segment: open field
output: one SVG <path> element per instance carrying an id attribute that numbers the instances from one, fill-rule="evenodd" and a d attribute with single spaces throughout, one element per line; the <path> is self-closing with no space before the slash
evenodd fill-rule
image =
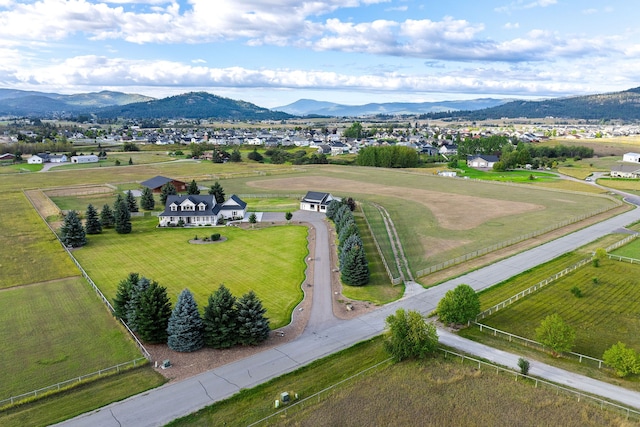
<path id="1" fill-rule="evenodd" d="M 359 205 L 363 212 L 374 234 L 375 235 L 381 251 L 394 278 L 398 278 L 400 275 L 391 244 L 385 225 L 384 220 L 378 209 L 368 203 L 360 203 Z"/>
<path id="2" fill-rule="evenodd" d="M 19 287 L 0 291 L 0 335 L 4 343 L 0 348 L 0 358 L 3 362 L 4 377 L 0 385 L 0 400 L 82 375 L 90 373 L 141 357 L 140 351 L 81 277 L 71 278 Z"/>
<path id="3" fill-rule="evenodd" d="M 640 240 L 636 238 L 636 239 L 625 245 L 613 251 L 612 250 L 612 254 L 636 259 L 640 259 Z"/>
<path id="4" fill-rule="evenodd" d="M 634 179 L 612 178 L 598 178 L 598 184 L 614 189 L 625 191 L 634 194 L 640 194 L 640 180 Z"/>
<path id="5" fill-rule="evenodd" d="M 304 280 L 305 263 L 304 259 L 307 253 L 306 227 L 295 225 L 248 230 L 234 227 L 156 228 L 158 219 L 154 217 L 133 218 L 133 233 L 121 236 L 111 229 L 99 235 L 89 236 L 89 244 L 73 254 L 108 299 L 115 297 L 118 283 L 131 272 L 136 272 L 166 287 L 170 298 L 174 303 L 179 293 L 185 288 L 189 288 L 193 293 L 201 309 L 206 305 L 209 296 L 222 282 L 238 297 L 253 289 L 262 301 L 273 328 L 281 327 L 289 322 L 292 310 L 302 298 L 301 284 Z M 226 241 L 210 244 L 190 244 L 189 240 L 197 235 L 201 238 L 219 232 Z"/>
<path id="6" fill-rule="evenodd" d="M 605 350 L 620 340 L 632 348 L 640 348 L 640 338 L 637 333 L 640 323 L 637 314 L 640 310 L 640 296 L 635 278 L 640 274 L 640 265 L 602 259 L 598 268 L 588 264 L 569 274 L 551 284 L 485 319 L 484 324 L 527 338 L 535 340 L 535 329 L 547 315 L 557 313 L 576 330 L 576 339 L 573 351 L 593 357 L 600 358 Z M 579 298 L 574 296 L 570 290 L 574 287 L 578 287 L 584 295 Z"/>
<path id="7" fill-rule="evenodd" d="M 578 140 L 574 139 L 559 138 L 551 139 L 539 143 L 540 145 L 551 146 L 561 145 L 570 146 L 582 146 L 594 149 L 594 154 L 599 157 L 616 156 L 621 157 L 624 153 L 631 152 L 636 152 L 640 151 L 640 136 L 631 136 L 629 137 L 599 138 L 589 139 L 582 139 Z"/>
<path id="8" fill-rule="evenodd" d="M 162 152 L 154 151 L 122 152 L 108 152 L 108 156 L 97 163 L 86 163 L 80 164 L 66 163 L 55 167 L 56 170 L 68 170 L 89 169 L 105 167 L 111 167 L 116 166 L 116 161 L 120 161 L 120 167 L 128 166 L 129 159 L 131 159 L 134 165 L 158 163 L 177 160 L 175 156 L 169 156 L 166 150 Z M 94 155 L 98 153 L 99 149 L 96 148 Z"/>
<path id="9" fill-rule="evenodd" d="M 558 171 L 563 174 L 579 179 L 585 179 L 594 172 L 609 172 L 612 166 L 621 161 L 621 155 L 619 156 L 611 156 L 597 157 L 578 160 L 568 159 L 564 162 L 558 165 Z"/>
<path id="10" fill-rule="evenodd" d="M 280 198 L 249 198 L 243 197 L 243 199 L 247 204 L 247 211 L 252 212 L 293 212 L 299 209 L 300 205 L 300 200 L 298 199 L 282 197 Z"/>
<path id="11" fill-rule="evenodd" d="M 17 163 L 19 164 L 1 165 L 0 168 L 0 174 L 8 174 L 23 173 L 36 172 L 40 171 L 44 165 L 38 164 Z"/>
<path id="12" fill-rule="evenodd" d="M 422 362 L 408 361 L 396 364 L 384 364 L 360 376 L 356 377 L 305 403 L 275 416 L 262 425 L 320 426 L 407 425 L 561 425 L 573 426 L 630 425 L 623 417 L 584 402 L 579 402 L 552 389 L 536 388 L 528 381 L 514 381 L 514 377 L 507 374 L 497 374 L 491 369 L 478 370 L 476 365 L 461 365 L 459 360 L 439 356 Z M 169 424 L 171 426 L 248 425 L 274 413 L 273 403 L 282 391 L 298 393 L 301 400 L 388 358 L 382 349 L 381 339 L 374 339 L 313 363 L 309 366 L 249 390 L 244 390 L 233 397 Z"/>
<path id="13" fill-rule="evenodd" d="M 550 173 L 534 170 L 492 171 L 494 170 L 482 170 L 466 166 L 462 161 L 458 168 L 459 176 L 463 178 L 487 180 L 492 181 L 515 182 L 519 183 L 546 182 L 553 182 L 559 178 L 555 175 Z"/>
<path id="14" fill-rule="evenodd" d="M 14 192 L 1 194 L 3 202 L 0 206 L 0 235 L 4 244 L 0 245 L 0 289 L 67 277 L 80 275 L 78 270 L 68 257 L 54 235 L 50 231 L 22 193 Z"/>

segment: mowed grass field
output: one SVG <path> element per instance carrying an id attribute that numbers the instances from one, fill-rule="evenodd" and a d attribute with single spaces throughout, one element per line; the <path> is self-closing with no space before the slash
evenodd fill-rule
<path id="1" fill-rule="evenodd" d="M 612 254 L 623 256 L 630 258 L 636 259 L 640 259 L 640 240 L 636 238 L 636 239 L 625 245 L 613 251 Z"/>
<path id="2" fill-rule="evenodd" d="M 237 298 L 253 289 L 264 304 L 273 329 L 288 324 L 292 310 L 303 297 L 301 286 L 305 278 L 305 257 L 308 253 L 307 242 L 307 228 L 299 225 L 276 226 L 267 228 L 245 229 L 233 227 L 157 228 L 158 219 L 154 217 L 133 218 L 133 233 L 119 236 L 112 228 L 99 235 L 89 236 L 89 245 L 74 251 L 74 255 L 107 298 L 112 299 L 116 294 L 118 283 L 131 272 L 136 272 L 166 287 L 173 303 L 183 289 L 188 288 L 193 292 L 202 311 L 210 296 L 223 282 Z M 207 237 L 214 233 L 220 233 L 226 241 L 210 244 L 190 244 L 189 240 L 197 236 L 201 238 Z"/>
<path id="3" fill-rule="evenodd" d="M 81 276 L 8 289 L 0 291 L 0 336 L 3 344 L 0 348 L 0 358 L 2 362 L 3 379 L 0 383 L 0 399 L 24 393 L 142 357 L 140 352 Z"/>
<path id="4" fill-rule="evenodd" d="M 640 310 L 640 295 L 636 279 L 640 273 L 640 265 L 608 260 L 601 260 L 598 268 L 589 263 L 553 283 L 483 320 L 484 324 L 524 337 L 535 340 L 535 329 L 547 315 L 558 313 L 576 332 L 574 352 L 600 358 L 605 350 L 620 340 L 632 348 L 640 348 L 640 337 L 637 333 L 640 327 L 640 319 L 637 314 Z M 583 295 L 580 299 L 570 292 L 573 287 L 578 287 Z M 490 295 L 491 290 L 485 294 Z"/>
<path id="5" fill-rule="evenodd" d="M 424 361 L 408 361 L 396 364 L 385 363 L 364 374 L 337 385 L 341 381 L 389 357 L 383 350 L 381 339 L 374 339 L 318 361 L 304 368 L 249 390 L 244 390 L 233 397 L 169 424 L 171 426 L 205 426 L 214 425 L 245 426 L 275 413 L 273 403 L 283 390 L 298 394 L 301 400 L 331 386 L 335 386 L 329 391 L 274 416 L 260 425 L 297 426 L 337 426 L 392 425 L 422 426 L 519 425 L 557 425 L 572 426 L 631 425 L 634 421 L 627 421 L 624 415 L 619 415 L 599 407 L 543 387 L 535 388 L 533 383 L 522 380 L 514 381 L 512 374 L 499 374 L 489 368 L 477 369 L 477 365 L 460 364 L 460 359 L 438 357 Z"/>

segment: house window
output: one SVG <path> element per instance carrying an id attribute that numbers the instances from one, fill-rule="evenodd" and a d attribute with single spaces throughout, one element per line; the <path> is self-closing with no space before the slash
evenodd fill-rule
<path id="1" fill-rule="evenodd" d="M 177 206 L 173 204 L 172 204 L 170 208 L 171 208 L 171 211 L 177 211 Z"/>
<path id="2" fill-rule="evenodd" d="M 237 211 L 232 211 L 232 216 L 235 217 L 237 216 Z"/>

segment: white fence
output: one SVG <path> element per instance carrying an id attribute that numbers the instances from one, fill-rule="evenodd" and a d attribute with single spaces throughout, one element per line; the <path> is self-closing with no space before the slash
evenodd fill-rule
<path id="1" fill-rule="evenodd" d="M 363 216 L 368 227 L 373 240 L 379 254 L 389 278 L 393 285 L 398 285 L 403 282 L 402 277 L 394 278 L 392 273 L 385 258 L 384 254 L 377 240 L 374 232 L 369 222 L 364 209 L 361 208 L 361 212 L 363 213 Z"/>

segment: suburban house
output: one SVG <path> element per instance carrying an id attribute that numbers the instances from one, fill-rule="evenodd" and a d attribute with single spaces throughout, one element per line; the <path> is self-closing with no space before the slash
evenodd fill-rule
<path id="1" fill-rule="evenodd" d="M 173 183 L 174 187 L 176 188 L 177 192 L 185 192 L 187 187 L 187 183 L 177 180 L 161 176 L 157 176 L 142 182 L 141 183 L 142 186 L 149 188 L 155 193 L 160 193 L 163 186 L 169 182 Z"/>
<path id="2" fill-rule="evenodd" d="M 212 226 L 220 224 L 226 220 L 240 220 L 244 218 L 246 213 L 246 203 L 234 194 L 223 203 L 216 203 L 214 195 L 168 195 L 164 210 L 159 216 L 159 226 L 163 227 L 168 226 L 176 226 L 181 222 L 186 226 Z"/>
<path id="3" fill-rule="evenodd" d="M 640 165 L 629 163 L 621 163 L 615 165 L 611 167 L 610 174 L 611 177 L 624 178 L 640 178 Z"/>
<path id="4" fill-rule="evenodd" d="M 319 212 L 326 212 L 326 209 L 329 203 L 333 200 L 341 201 L 341 198 L 335 197 L 328 193 L 309 191 L 302 199 L 300 203 L 300 210 Z"/>
<path id="5" fill-rule="evenodd" d="M 458 146 L 454 144 L 448 144 L 450 145 L 445 144 L 440 147 L 439 152 L 442 155 L 446 157 L 446 156 L 451 155 L 456 155 L 458 151 Z"/>
<path id="6" fill-rule="evenodd" d="M 71 162 L 74 163 L 95 163 L 99 161 L 99 157 L 96 155 L 79 155 L 77 156 L 72 156 L 71 158 Z"/>
<path id="7" fill-rule="evenodd" d="M 627 162 L 640 163 L 640 155 L 639 153 L 635 153 L 631 152 L 629 153 L 625 153 L 622 160 L 623 162 Z"/>
<path id="8" fill-rule="evenodd" d="M 11 163 L 15 162 L 16 156 L 13 154 L 10 153 L 0 154 L 0 162 L 7 163 Z"/>
<path id="9" fill-rule="evenodd" d="M 467 155 L 467 166 L 475 168 L 492 168 L 495 163 L 499 161 L 498 157 L 494 155 Z"/>
<path id="10" fill-rule="evenodd" d="M 37 164 L 50 163 L 48 162 L 55 163 L 63 163 L 68 161 L 67 156 L 63 154 L 61 155 L 54 155 L 47 153 L 38 153 L 31 156 L 27 159 L 27 164 Z"/>

